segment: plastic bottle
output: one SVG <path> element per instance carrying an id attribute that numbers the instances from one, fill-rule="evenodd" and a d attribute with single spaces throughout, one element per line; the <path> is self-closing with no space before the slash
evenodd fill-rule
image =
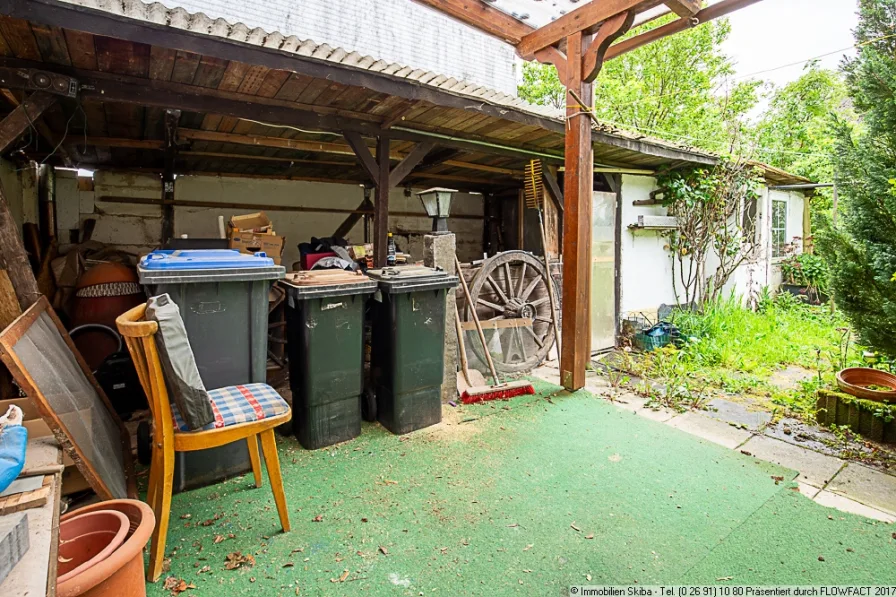
<path id="1" fill-rule="evenodd" d="M 387 249 L 387 258 L 386 260 L 387 266 L 395 266 L 396 262 L 396 248 L 394 239 L 393 235 L 390 231 L 387 235 L 388 242 Z"/>

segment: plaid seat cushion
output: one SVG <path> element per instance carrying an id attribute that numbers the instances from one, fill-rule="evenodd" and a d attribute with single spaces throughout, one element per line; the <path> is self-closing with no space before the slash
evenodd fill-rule
<path id="1" fill-rule="evenodd" d="M 277 392 L 269 385 L 261 383 L 231 386 L 208 391 L 216 421 L 200 429 L 205 430 L 216 429 L 238 424 L 253 422 L 284 414 L 289 410 L 289 406 Z M 184 422 L 174 401 L 171 405 L 175 429 L 182 431 L 191 431 Z"/>

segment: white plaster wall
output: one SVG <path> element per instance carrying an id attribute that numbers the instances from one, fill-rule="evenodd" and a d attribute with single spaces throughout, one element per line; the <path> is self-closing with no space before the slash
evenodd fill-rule
<path id="1" fill-rule="evenodd" d="M 0 183 L 14 220 L 20 229 L 24 222 L 38 223 L 36 169 L 32 163 L 27 167 L 19 167 L 15 164 L 5 159 L 0 159 Z"/>
<path id="2" fill-rule="evenodd" d="M 621 313 L 623 317 L 644 313 L 653 319 L 660 304 L 677 304 L 672 281 L 672 261 L 666 238 L 658 231 L 630 230 L 628 226 L 636 222 L 639 215 L 666 215 L 666 209 L 660 206 L 633 206 L 633 201 L 649 199 L 650 192 L 656 189 L 655 179 L 651 177 L 624 175 L 622 179 L 621 286 Z M 782 199 L 788 202 L 787 236 L 789 242 L 797 242 L 800 251 L 802 247 L 804 197 L 801 193 L 776 191 L 763 188 L 757 209 L 757 235 L 760 248 L 755 258 L 741 266 L 732 276 L 725 290 L 746 299 L 759 293 L 763 287 L 777 288 L 781 282 L 779 259 L 772 259 L 770 243 L 771 235 L 771 200 Z M 719 261 L 714 255 L 707 259 L 707 270 L 712 271 Z"/>
<path id="3" fill-rule="evenodd" d="M 162 0 L 163 4 L 171 8 L 180 6 L 190 12 L 202 12 L 212 18 L 223 18 L 233 23 L 242 22 L 251 28 L 260 27 L 268 32 L 279 31 L 286 36 L 295 35 L 301 40 L 309 40 L 384 60 L 489 87 L 516 96 L 516 59 L 513 47 L 430 8 L 409 0 L 245 0 L 239 3 L 228 0 Z"/>
<path id="4" fill-rule="evenodd" d="M 634 206 L 632 202 L 650 199 L 650 193 L 657 188 L 654 177 L 622 175 L 621 252 L 621 317 L 643 313 L 653 319 L 660 304 L 676 304 L 675 294 L 672 283 L 672 262 L 666 240 L 660 231 L 629 229 L 630 225 L 636 223 L 639 215 L 666 215 L 666 209 L 660 206 Z"/>
<path id="5" fill-rule="evenodd" d="M 68 240 L 68 229 L 78 227 L 85 218 L 97 217 L 93 239 L 139 254 L 145 253 L 159 246 L 161 235 L 161 206 L 103 201 L 104 197 L 141 198 L 158 199 L 161 194 L 161 180 L 156 176 L 97 171 L 94 176 L 94 192 L 78 192 L 76 177 L 67 173 L 57 176 L 57 214 L 59 235 L 64 242 Z M 227 220 L 233 215 L 259 211 L 250 205 L 286 205 L 346 209 L 356 209 L 364 198 L 360 185 L 208 176 L 178 176 L 175 183 L 175 200 L 236 203 L 249 205 L 245 210 L 195 207 L 176 207 L 175 212 L 175 234 L 198 238 L 214 238 L 218 236 L 217 217 L 222 216 Z M 276 232 L 287 239 L 282 263 L 288 267 L 298 260 L 297 244 L 314 236 L 330 236 L 345 218 L 346 214 L 314 213 L 267 210 Z M 415 194 L 405 198 L 404 189 L 398 188 L 390 194 L 390 211 L 415 212 L 421 216 L 391 216 L 389 224 L 401 249 L 410 253 L 415 260 L 423 259 L 423 234 L 431 230 L 431 222 Z M 458 255 L 463 261 L 481 257 L 483 220 L 451 218 L 448 226 L 457 235 Z M 452 203 L 452 213 L 481 216 L 483 212 L 482 196 L 458 193 Z M 360 222 L 349 234 L 349 239 L 359 244 L 363 242 L 363 228 Z"/>

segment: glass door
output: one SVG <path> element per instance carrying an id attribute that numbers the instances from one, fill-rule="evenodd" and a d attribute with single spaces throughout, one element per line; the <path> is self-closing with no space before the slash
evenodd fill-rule
<path id="1" fill-rule="evenodd" d="M 591 353 L 614 347 L 616 338 L 616 265 L 615 261 L 616 249 L 616 207 L 617 195 L 613 193 L 593 192 L 592 224 L 591 281 L 590 313 L 591 323 Z"/>

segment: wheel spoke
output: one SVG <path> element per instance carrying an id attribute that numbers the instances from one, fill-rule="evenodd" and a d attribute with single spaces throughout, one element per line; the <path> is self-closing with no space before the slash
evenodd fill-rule
<path id="1" fill-rule="evenodd" d="M 544 343 L 538 336 L 530 326 L 525 326 L 522 328 L 529 332 L 529 333 L 538 345 L 540 349 L 544 347 Z"/>
<path id="2" fill-rule="evenodd" d="M 506 319 L 504 315 L 500 315 L 495 317 L 494 317 L 487 320 L 488 321 L 494 321 Z"/>
<path id="3" fill-rule="evenodd" d="M 509 298 L 490 275 L 485 278 L 502 300 L 505 304 L 509 303 Z"/>
<path id="4" fill-rule="evenodd" d="M 537 300 L 530 303 L 528 304 L 533 307 L 537 307 L 543 304 L 549 300 L 549 297 L 544 297 L 542 298 Z"/>
<path id="5" fill-rule="evenodd" d="M 540 277 L 535 277 L 531 283 L 530 283 L 519 297 L 521 301 L 525 301 L 538 285 L 542 280 Z"/>
<path id="6" fill-rule="evenodd" d="M 553 323 L 551 318 L 546 317 L 539 315 L 535 317 L 533 321 L 538 321 L 546 323 L 551 324 Z"/>
<path id="7" fill-rule="evenodd" d="M 477 303 L 488 307 L 500 313 L 503 313 L 504 309 L 500 306 L 494 303 L 487 301 L 482 298 L 477 298 Z"/>
<path id="8" fill-rule="evenodd" d="M 522 292 L 525 283 L 525 279 L 527 271 L 528 265 L 526 262 L 523 262 L 522 265 L 520 278 L 518 288 L 516 294 L 519 296 Z"/>
<path id="9" fill-rule="evenodd" d="M 504 266 L 506 281 L 505 279 L 508 294 L 513 294 L 511 269 L 509 263 L 505 261 Z"/>

